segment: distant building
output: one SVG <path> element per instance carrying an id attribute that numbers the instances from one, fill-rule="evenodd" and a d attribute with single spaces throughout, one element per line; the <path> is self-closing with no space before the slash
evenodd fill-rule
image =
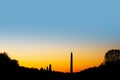
<path id="1" fill-rule="evenodd" d="M 48 65 L 46 68 L 47 72 L 48 70 Z"/>
<path id="2" fill-rule="evenodd" d="M 50 63 L 49 67 L 49 71 L 52 71 L 52 65 Z"/>
<path id="3" fill-rule="evenodd" d="M 43 71 L 45 69 L 42 67 L 41 66 L 40 71 Z"/>

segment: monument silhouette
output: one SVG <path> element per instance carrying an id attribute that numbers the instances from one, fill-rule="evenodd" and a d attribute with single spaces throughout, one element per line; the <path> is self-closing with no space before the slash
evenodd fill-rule
<path id="1" fill-rule="evenodd" d="M 70 58 L 70 73 L 73 73 L 73 53 L 71 51 Z"/>

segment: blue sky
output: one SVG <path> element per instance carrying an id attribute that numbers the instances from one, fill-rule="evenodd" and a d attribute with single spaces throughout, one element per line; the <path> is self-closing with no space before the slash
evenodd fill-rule
<path id="1" fill-rule="evenodd" d="M 2 22 L 2 25 L 16 25 L 14 24 L 29 25 L 54 26 L 65 26 L 69 27 L 74 26 L 78 27 L 83 26 L 90 26 L 88 27 L 96 26 L 100 27 L 102 26 L 104 27 L 109 25 L 109 27 L 118 26 L 119 26 L 119 12 L 120 14 L 119 7 L 119 1 L 107 0 L 102 0 L 98 1 L 92 0 L 91 1 L 87 0 L 82 1 L 76 0 L 75 1 L 71 0 L 59 0 L 61 1 L 52 0 L 48 1 L 48 0 L 41 1 L 37 0 L 34 1 L 30 0 L 25 0 L 17 1 L 13 0 L 9 1 L 3 0 L 5 1 L 0 1 L 0 11 L 1 9 L 0 17 L 1 17 L 0 21 Z"/>
<path id="2" fill-rule="evenodd" d="M 1 42 L 0 40 L 1 48 L 4 46 L 5 47 L 3 49 L 7 50 L 8 45 L 13 48 L 14 48 L 15 45 L 19 46 L 20 45 L 22 46 L 29 45 L 25 47 L 28 47 L 34 44 L 34 46 L 39 46 L 40 48 L 40 44 L 44 45 L 43 43 L 45 43 L 45 47 L 50 48 L 48 47 L 51 47 L 46 45 L 50 45 L 53 47 L 58 47 L 59 45 L 62 47 L 72 47 L 78 48 L 83 46 L 81 45 L 85 45 L 94 46 L 93 43 L 97 46 L 101 45 L 102 47 L 106 47 L 105 45 L 111 44 L 112 45 L 117 45 L 116 47 L 114 46 L 111 48 L 119 48 L 120 46 L 118 47 L 120 39 L 120 10 L 119 11 L 120 5 L 119 6 L 120 1 L 118 0 L 18 0 L 1 0 L 0 3 L 0 34 Z"/>
<path id="3" fill-rule="evenodd" d="M 94 0 L 86 0 L 82 1 L 78 0 L 62 0 L 58 1 L 54 0 L 28 0 L 22 0 L 18 1 L 14 0 L 3 0 L 5 1 L 0 1 L 0 34 L 2 38 L 7 37 L 15 39 L 25 39 L 27 40 L 29 36 L 29 39 L 38 39 L 38 41 L 42 38 L 43 40 L 46 39 L 54 42 L 55 40 L 59 42 L 58 40 L 61 39 L 67 42 L 71 40 L 71 44 L 73 39 L 75 41 L 73 42 L 79 41 L 90 40 L 99 42 L 100 40 L 103 42 L 108 40 L 115 41 L 113 42 L 119 41 L 120 37 L 119 35 L 120 23 L 120 12 L 119 7 L 120 7 L 119 3 L 120 1 L 118 0 L 102 0 L 98 1 Z"/>

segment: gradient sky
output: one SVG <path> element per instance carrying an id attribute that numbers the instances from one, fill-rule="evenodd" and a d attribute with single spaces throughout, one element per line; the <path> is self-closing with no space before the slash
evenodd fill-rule
<path id="1" fill-rule="evenodd" d="M 22 66 L 40 68 L 40 67 L 44 67 L 44 68 L 50 64 L 52 64 L 53 70 L 67 72 L 69 72 L 69 60 L 71 51 L 73 52 L 74 56 L 74 72 L 82 70 L 90 67 L 97 66 L 101 64 L 104 58 L 105 53 L 110 49 L 119 49 L 120 47 L 120 9 L 119 11 L 120 5 L 120 1 L 118 0 L 18 0 L 1 0 L 0 3 L 0 52 L 7 52 L 10 57 L 18 60 L 20 65 Z"/>

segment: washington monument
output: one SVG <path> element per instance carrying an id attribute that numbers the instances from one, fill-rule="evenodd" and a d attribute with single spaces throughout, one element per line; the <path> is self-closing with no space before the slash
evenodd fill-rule
<path id="1" fill-rule="evenodd" d="M 73 53 L 71 51 L 70 60 L 70 73 L 73 73 Z"/>

